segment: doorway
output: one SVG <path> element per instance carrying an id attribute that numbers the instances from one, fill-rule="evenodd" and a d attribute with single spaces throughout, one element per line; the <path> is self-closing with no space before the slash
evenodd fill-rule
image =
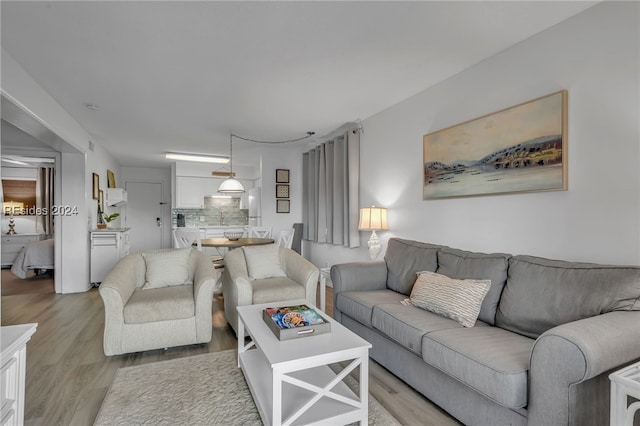
<path id="1" fill-rule="evenodd" d="M 160 182 L 134 182 L 128 181 L 124 184 L 127 191 L 126 215 L 125 220 L 126 226 L 130 228 L 130 252 L 133 253 L 146 250 L 160 249 L 165 247 L 163 238 L 165 223 L 165 216 L 164 212 L 166 204 L 163 200 L 163 184 Z"/>

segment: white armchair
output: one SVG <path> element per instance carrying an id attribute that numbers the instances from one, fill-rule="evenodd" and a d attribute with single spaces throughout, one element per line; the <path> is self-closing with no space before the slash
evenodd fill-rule
<path id="1" fill-rule="evenodd" d="M 121 259 L 101 284 L 99 291 L 104 303 L 105 312 L 104 351 L 107 356 L 141 351 L 208 342 L 212 339 L 212 306 L 213 292 L 219 271 L 214 270 L 214 265 L 206 254 L 193 249 L 187 249 L 188 253 L 186 260 L 186 283 L 158 288 L 144 289 L 148 276 L 146 263 L 142 253 L 157 254 L 181 251 L 186 249 L 149 251 L 128 255 Z"/>
<path id="2" fill-rule="evenodd" d="M 250 276 L 243 248 L 232 250 L 225 257 L 225 267 L 223 275 L 223 287 L 225 318 L 237 334 L 238 319 L 236 307 L 248 305 L 296 299 L 304 299 L 311 303 L 315 304 L 319 270 L 310 262 L 292 250 L 272 244 L 278 252 L 280 267 L 286 276 L 252 279 Z"/>

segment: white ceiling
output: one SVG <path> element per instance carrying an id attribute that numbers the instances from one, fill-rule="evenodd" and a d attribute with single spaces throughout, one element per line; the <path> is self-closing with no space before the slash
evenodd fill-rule
<path id="1" fill-rule="evenodd" d="M 296 138 L 314 130 L 319 138 L 347 122 L 365 119 L 597 3 L 576 1 L 448 2 L 177 2 L 165 1 L 69 2 L 1 2 L 1 46 L 101 144 L 124 166 L 167 166 L 162 153 L 172 151 L 228 155 L 229 132 L 252 138 L 272 140 Z M 248 148 L 249 143 L 234 141 L 234 153 Z M 91 112 L 84 104 L 97 104 L 101 109 Z"/>

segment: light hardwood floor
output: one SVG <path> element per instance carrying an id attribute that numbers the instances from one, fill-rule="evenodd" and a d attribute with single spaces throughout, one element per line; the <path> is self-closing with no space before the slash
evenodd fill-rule
<path id="1" fill-rule="evenodd" d="M 222 297 L 215 295 L 212 314 L 213 326 L 213 338 L 211 343 L 135 353 L 127 355 L 108 357 L 103 354 L 102 341 L 104 322 L 103 303 L 96 288 L 85 293 L 61 295 L 49 292 L 29 293 L 27 288 L 25 293 L 8 295 L 1 298 L 1 321 L 3 325 L 37 322 L 39 327 L 27 347 L 27 359 L 25 425 L 92 425 L 117 368 L 236 348 L 236 337 L 224 319 Z M 459 425 L 456 421 L 379 365 L 372 361 L 370 365 L 370 392 L 400 423 L 408 425 Z M 329 287 L 327 293 L 327 312 L 332 313 L 332 295 Z"/>

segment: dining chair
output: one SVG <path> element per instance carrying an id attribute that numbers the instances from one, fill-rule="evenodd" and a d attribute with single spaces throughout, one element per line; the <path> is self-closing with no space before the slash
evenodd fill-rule
<path id="1" fill-rule="evenodd" d="M 202 248 L 200 238 L 200 230 L 197 228 L 178 228 L 173 231 L 174 241 L 174 248 L 182 248 L 191 247 L 195 241 L 197 250 L 202 251 Z"/>
<path id="2" fill-rule="evenodd" d="M 278 235 L 277 242 L 277 244 L 283 247 L 290 249 L 292 248 L 293 239 L 295 230 L 292 228 L 290 229 L 285 229 L 280 231 Z"/>
<path id="3" fill-rule="evenodd" d="M 248 237 L 251 238 L 272 238 L 272 227 L 249 227 L 248 230 Z"/>

